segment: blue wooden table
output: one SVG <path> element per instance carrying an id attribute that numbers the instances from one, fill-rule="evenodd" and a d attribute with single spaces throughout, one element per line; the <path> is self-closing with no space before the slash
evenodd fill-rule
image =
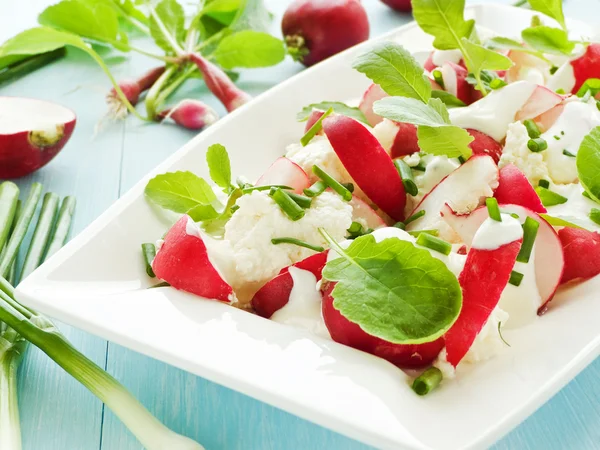
<path id="1" fill-rule="evenodd" d="M 102 120 L 105 109 L 104 96 L 109 86 L 107 79 L 94 63 L 78 51 L 69 51 L 68 58 L 1 89 L 0 95 L 29 96 L 57 101 L 75 110 L 79 118 L 75 134 L 66 148 L 50 165 L 37 173 L 17 182 L 24 191 L 34 180 L 43 183 L 46 189 L 65 195 L 76 195 L 78 203 L 73 233 L 79 232 L 125 192 L 147 172 L 189 140 L 194 134 L 169 125 L 144 124 L 134 118 L 118 123 Z M 366 446 L 240 394 L 63 324 L 62 329 L 75 346 L 121 381 L 161 420 L 170 427 L 203 443 L 208 450 L 329 449 L 366 449 Z M 116 418 L 103 405 L 39 351 L 30 348 L 20 372 L 20 401 L 24 450 L 118 450 L 139 449 L 140 445 Z M 496 445 L 495 449 L 600 449 L 600 360 L 597 360 L 547 404 Z M 0 41 L 35 23 L 36 15 L 49 0 L 24 0 L 10 2 L 0 1 Z M 274 68 L 244 72 L 240 81 L 241 87 L 255 95 L 300 71 L 300 66 L 288 61 Z M 369 13 L 373 37 L 407 22 L 408 16 L 394 13 L 376 0 L 362 0 Z M 109 53 L 106 58 L 118 79 L 136 74 L 153 65 L 151 60 Z M 600 24 L 598 0 L 569 0 L 565 7 L 568 16 Z M 225 113 L 197 82 L 188 82 L 181 91 L 179 98 L 201 98 Z M 267 3 L 277 16 L 275 26 L 288 1 L 273 0 Z"/>

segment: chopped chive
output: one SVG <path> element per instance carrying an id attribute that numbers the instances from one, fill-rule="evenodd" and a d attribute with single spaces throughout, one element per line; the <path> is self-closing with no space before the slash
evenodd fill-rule
<path id="1" fill-rule="evenodd" d="M 437 69 L 432 72 L 432 75 L 435 81 L 443 90 L 444 88 L 444 82 L 442 74 L 440 70 Z"/>
<path id="2" fill-rule="evenodd" d="M 412 169 L 415 170 L 423 172 L 427 171 L 426 170 L 426 166 L 421 160 L 416 166 L 412 166 Z"/>
<path id="3" fill-rule="evenodd" d="M 414 380 L 412 387 L 413 391 L 418 395 L 423 396 L 427 394 L 438 386 L 441 382 L 443 378 L 443 374 L 437 367 L 431 367 Z"/>
<path id="4" fill-rule="evenodd" d="M 146 273 L 147 273 L 149 277 L 154 278 L 156 276 L 152 268 L 152 263 L 156 255 L 156 248 L 154 244 L 150 243 L 143 243 L 141 246 L 142 250 L 142 254 L 144 259 Z"/>
<path id="5" fill-rule="evenodd" d="M 352 194 L 349 190 L 318 166 L 314 165 L 312 170 L 314 174 L 318 176 L 321 180 L 325 182 L 328 187 L 329 187 L 341 196 L 343 200 L 348 201 L 352 200 Z"/>
<path id="6" fill-rule="evenodd" d="M 523 225 L 523 240 L 521 248 L 519 253 L 516 259 L 516 261 L 523 263 L 528 263 L 531 255 L 540 224 L 535 220 L 530 217 L 527 217 Z"/>
<path id="7" fill-rule="evenodd" d="M 400 229 L 405 230 L 406 226 L 407 225 L 403 222 L 398 222 L 393 225 L 393 226 Z"/>
<path id="8" fill-rule="evenodd" d="M 168 287 L 171 285 L 167 282 L 164 282 L 164 281 L 148 287 L 147 289 L 152 289 L 164 287 Z"/>
<path id="9" fill-rule="evenodd" d="M 427 234 L 436 237 L 439 235 L 439 231 L 436 229 L 429 229 L 425 230 L 409 231 L 408 232 L 411 236 L 419 238 L 418 237 L 422 234 Z"/>
<path id="10" fill-rule="evenodd" d="M 524 121 L 523 120 L 523 124 L 526 128 L 528 133 L 528 136 L 532 139 L 538 138 L 541 136 L 541 132 L 538 127 L 536 123 L 532 120 L 528 119 Z"/>
<path id="11" fill-rule="evenodd" d="M 594 222 L 599 225 L 600 225 L 600 209 L 594 208 L 592 208 L 589 214 L 589 218 Z"/>
<path id="12" fill-rule="evenodd" d="M 300 207 L 286 192 L 278 188 L 274 188 L 269 194 L 282 210 L 292 221 L 296 221 L 302 218 L 305 214 L 305 210 Z"/>
<path id="13" fill-rule="evenodd" d="M 510 216 L 515 219 L 520 220 L 520 216 L 519 215 L 515 213 L 511 213 Z"/>
<path id="14" fill-rule="evenodd" d="M 566 134 L 564 133 L 566 132 L 562 131 L 559 133 L 564 136 Z"/>
<path id="15" fill-rule="evenodd" d="M 556 140 L 560 140 L 562 138 L 559 136 L 555 135 L 552 137 Z"/>
<path id="16" fill-rule="evenodd" d="M 414 180 L 412 170 L 408 164 L 401 159 L 395 159 L 394 163 L 398 171 L 405 189 L 406 193 L 412 196 L 416 196 L 418 193 L 418 188 Z"/>
<path id="17" fill-rule="evenodd" d="M 498 324 L 498 333 L 500 338 L 503 342 L 503 343 L 509 347 L 511 347 L 511 346 L 504 338 L 502 334 L 501 328 L 502 324 L 503 323 L 499 321 Z"/>
<path id="18" fill-rule="evenodd" d="M 458 155 L 458 159 L 460 163 L 460 164 L 464 164 L 467 160 L 461 155 L 459 157 Z"/>
<path id="19" fill-rule="evenodd" d="M 418 235 L 416 243 L 422 246 L 446 255 L 449 255 L 452 249 L 451 244 L 437 237 L 427 233 L 422 233 Z"/>
<path id="20" fill-rule="evenodd" d="M 331 114 L 333 113 L 333 108 L 329 108 L 326 112 L 322 114 L 320 118 L 317 120 L 300 140 L 302 146 L 306 146 L 312 139 L 315 135 L 321 131 L 322 127 L 323 120 Z"/>
<path id="21" fill-rule="evenodd" d="M 575 157 L 577 156 L 566 149 L 563 150 L 563 155 L 570 157 Z"/>
<path id="22" fill-rule="evenodd" d="M 566 94 L 566 91 L 562 88 L 560 88 L 555 91 L 558 94 L 562 95 Z"/>
<path id="23" fill-rule="evenodd" d="M 542 179 L 541 179 L 538 184 L 538 186 L 548 189 L 550 186 L 550 182 L 548 180 Z"/>
<path id="24" fill-rule="evenodd" d="M 269 190 L 273 188 L 277 188 L 290 190 L 294 188 L 284 185 L 266 185 L 264 186 L 254 186 L 242 188 L 242 193 L 244 194 L 249 193 L 255 191 L 260 191 Z"/>
<path id="25" fill-rule="evenodd" d="M 521 283 L 523 279 L 524 275 L 521 273 L 513 270 L 510 275 L 509 284 L 513 285 L 517 287 L 520 286 Z"/>
<path id="26" fill-rule="evenodd" d="M 230 209 L 231 213 L 233 213 L 239 209 L 240 209 L 240 206 L 238 205 L 232 205 Z"/>
<path id="27" fill-rule="evenodd" d="M 283 237 L 281 238 L 275 238 L 271 239 L 271 243 L 275 245 L 282 244 L 290 244 L 295 245 L 309 249 L 318 252 L 322 252 L 326 249 L 320 246 L 312 245 L 306 242 L 295 238 L 287 237 Z"/>
<path id="28" fill-rule="evenodd" d="M 312 201 L 312 199 L 306 196 L 299 195 L 292 192 L 286 192 L 288 196 L 290 196 L 298 205 L 299 206 L 305 209 L 310 208 Z"/>
<path id="29" fill-rule="evenodd" d="M 319 195 L 325 191 L 327 187 L 326 183 L 320 180 L 319 180 L 309 187 L 304 189 L 304 194 L 309 197 L 315 197 Z"/>
<path id="30" fill-rule="evenodd" d="M 371 233 L 373 230 L 370 228 L 366 230 L 364 228 L 360 223 L 356 222 L 352 222 L 350 227 L 346 230 L 349 234 L 349 238 L 354 239 L 363 235 Z"/>
<path id="31" fill-rule="evenodd" d="M 502 222 L 502 219 L 499 207 L 498 202 L 495 198 L 491 197 L 487 197 L 489 198 L 486 198 L 486 204 L 489 216 L 492 219 L 499 222 Z"/>
<path id="32" fill-rule="evenodd" d="M 416 220 L 422 217 L 426 214 L 426 211 L 425 210 L 421 210 L 409 217 L 410 218 L 405 219 L 404 224 L 407 225 Z"/>
<path id="33" fill-rule="evenodd" d="M 543 151 L 547 149 L 547 143 L 543 138 L 537 137 L 539 138 L 535 138 L 531 139 L 527 142 L 527 146 L 530 151 L 535 153 Z"/>
<path id="34" fill-rule="evenodd" d="M 569 200 L 567 198 L 546 188 L 538 186 L 535 190 L 541 200 L 543 205 L 547 207 L 565 203 Z"/>
<path id="35" fill-rule="evenodd" d="M 558 66 L 552 66 L 549 70 L 550 74 L 553 75 L 554 75 L 559 68 Z"/>
<path id="36" fill-rule="evenodd" d="M 355 188 L 354 184 L 352 183 L 343 183 L 341 184 L 352 193 L 354 192 Z"/>

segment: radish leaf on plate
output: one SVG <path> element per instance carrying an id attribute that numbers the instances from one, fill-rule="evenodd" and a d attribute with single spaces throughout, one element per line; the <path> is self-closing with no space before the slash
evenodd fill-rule
<path id="1" fill-rule="evenodd" d="M 267 33 L 249 30 L 245 30 L 225 37 L 219 44 L 213 54 L 218 63 L 225 69 L 240 68 L 251 68 L 266 67 L 277 64 L 285 58 L 286 50 L 282 41 Z"/>
<path id="2" fill-rule="evenodd" d="M 185 213 L 201 205 L 204 206 L 210 205 L 216 209 L 219 203 L 215 194 L 210 185 L 202 178 L 188 171 L 178 171 L 158 175 L 149 181 L 145 189 L 145 194 L 148 199 L 160 206 L 166 209 L 179 213 Z"/>
<path id="3" fill-rule="evenodd" d="M 228 193 L 233 189 L 231 185 L 231 168 L 229 156 L 224 146 L 220 144 L 212 144 L 207 151 L 206 158 L 209 169 L 210 176 L 213 181 L 227 193 Z"/>
<path id="4" fill-rule="evenodd" d="M 547 53 L 557 55 L 571 55 L 575 47 L 575 42 L 569 40 L 566 32 L 562 29 L 543 26 L 538 26 L 525 29 L 522 32 L 522 39 L 526 44 L 542 53 Z"/>
<path id="5" fill-rule="evenodd" d="M 600 127 L 595 127 L 583 140 L 577 154 L 576 161 L 578 174 L 580 182 L 586 191 L 594 201 L 600 203 Z"/>

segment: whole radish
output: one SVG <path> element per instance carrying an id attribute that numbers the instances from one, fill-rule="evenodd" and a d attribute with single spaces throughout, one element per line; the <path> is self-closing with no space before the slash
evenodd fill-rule
<path id="1" fill-rule="evenodd" d="M 150 70 L 137 80 L 131 79 L 123 80 L 119 82 L 119 86 L 127 99 L 132 105 L 136 105 L 138 103 L 141 93 L 149 89 L 164 72 L 166 67 L 160 66 Z M 123 103 L 121 99 L 118 95 L 114 87 L 113 87 L 106 96 L 106 101 L 109 106 L 110 116 L 117 118 L 124 118 L 127 114 L 127 107 Z"/>
<path id="2" fill-rule="evenodd" d="M 289 50 L 293 57 L 306 66 L 310 66 L 344 50 L 368 39 L 369 35 L 369 24 L 366 12 L 359 0 L 295 0 L 290 5 L 283 16 L 282 25 L 282 31 Z"/>
<path id="3" fill-rule="evenodd" d="M 218 120 L 218 114 L 210 107 L 204 103 L 198 100 L 189 99 L 185 99 L 175 106 L 158 113 L 158 118 L 163 119 L 169 118 L 182 127 L 192 130 L 199 130 L 207 126 L 212 124 Z"/>
<path id="4" fill-rule="evenodd" d="M 411 0 L 381 0 L 383 3 L 395 10 L 398 11 L 404 12 L 408 12 L 412 11 L 412 9 Z"/>

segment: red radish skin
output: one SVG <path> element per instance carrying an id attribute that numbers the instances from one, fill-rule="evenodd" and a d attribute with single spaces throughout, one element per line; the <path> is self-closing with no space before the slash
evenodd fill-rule
<path id="1" fill-rule="evenodd" d="M 495 192 L 494 196 L 500 204 L 513 204 L 522 206 L 531 210 L 537 213 L 546 213 L 547 211 L 543 205 L 538 195 L 535 191 L 530 183 L 525 176 L 516 166 L 509 164 L 500 169 L 499 176 L 499 185 Z"/>
<path id="2" fill-rule="evenodd" d="M 466 354 L 488 319 L 493 310 L 497 305 L 509 279 L 522 243 L 522 238 L 502 246 L 494 250 L 485 250 L 472 248 L 467 255 L 465 266 L 458 279 L 463 292 L 463 302 L 461 311 L 457 320 L 444 337 L 447 353 L 447 359 L 449 363 L 456 367 Z"/>
<path id="3" fill-rule="evenodd" d="M 499 162 L 503 148 L 501 144 L 496 141 L 490 136 L 484 133 L 474 129 L 466 129 L 474 139 L 469 145 L 474 155 L 488 155 L 494 160 L 496 164 Z"/>
<path id="4" fill-rule="evenodd" d="M 380 100 L 389 96 L 378 84 L 372 83 L 367 89 L 364 93 L 361 100 L 359 104 L 359 108 L 365 116 L 367 120 L 367 123 L 373 127 L 382 121 L 384 121 L 382 117 L 374 113 L 373 109 L 373 105 L 376 101 Z"/>
<path id="5" fill-rule="evenodd" d="M 166 67 L 160 66 L 150 70 L 140 77 L 139 79 L 123 80 L 119 82 L 119 86 L 123 92 L 128 101 L 134 106 L 138 103 L 141 93 L 149 89 L 164 72 Z M 109 106 L 110 114 L 113 117 L 121 118 L 126 116 L 128 112 L 126 107 L 118 95 L 114 87 L 107 93 L 106 101 Z"/>
<path id="6" fill-rule="evenodd" d="M 600 274 L 600 234 L 583 229 L 567 228 L 562 228 L 558 233 L 563 249 L 565 261 L 565 266 L 562 278 L 560 283 L 566 283 L 572 280 L 581 280 L 588 279 Z"/>
<path id="7" fill-rule="evenodd" d="M 198 100 L 189 99 L 185 99 L 175 106 L 158 113 L 158 118 L 162 120 L 170 118 L 177 124 L 185 128 L 192 130 L 200 130 L 207 126 L 211 125 L 219 119 L 218 114 L 210 107 L 204 103 Z"/>
<path id="8" fill-rule="evenodd" d="M 369 35 L 369 24 L 366 12 L 359 0 L 295 0 L 287 7 L 282 20 L 282 32 L 287 45 L 296 60 L 308 67 L 368 39 Z"/>
<path id="9" fill-rule="evenodd" d="M 257 314 L 262 317 L 269 318 L 277 311 L 282 308 L 288 303 L 293 287 L 293 279 L 289 271 L 289 266 L 282 269 L 277 276 L 265 284 L 262 288 L 257 291 L 252 300 L 252 305 Z M 325 266 L 327 258 L 327 252 L 320 252 L 290 266 L 309 271 L 316 277 L 317 281 L 321 279 L 323 267 Z"/>
<path id="10" fill-rule="evenodd" d="M 429 55 L 427 59 L 424 64 L 424 69 L 430 73 L 437 68 L 437 66 L 433 61 L 433 56 L 435 51 L 432 51 Z"/>
<path id="11" fill-rule="evenodd" d="M 197 227 L 189 216 L 185 215 L 166 233 L 163 244 L 158 252 L 152 264 L 153 271 L 159 279 L 166 281 L 175 288 L 209 299 L 230 303 L 233 296 L 233 289 L 221 276 L 210 260 L 207 248 L 201 236 Z M 198 234 L 188 234 L 188 226 L 194 227 Z"/>
<path id="12" fill-rule="evenodd" d="M 283 185 L 292 187 L 295 193 L 301 194 L 305 188 L 309 187 L 311 183 L 309 177 L 303 169 L 295 163 L 285 157 L 281 157 L 276 160 L 256 182 L 256 186 L 275 185 Z"/>
<path id="13" fill-rule="evenodd" d="M 370 131 L 364 126 L 355 120 L 345 116 L 338 115 L 326 118 L 323 122 L 323 128 L 335 152 L 353 179 L 372 202 L 395 220 L 400 221 L 404 219 L 404 209 L 406 202 L 406 195 L 401 178 L 390 157 Z"/>
<path id="14" fill-rule="evenodd" d="M 393 9 L 397 11 L 404 12 L 410 12 L 412 11 L 412 7 L 411 0 L 381 0 L 382 2 Z"/>
<path id="15" fill-rule="evenodd" d="M 398 127 L 398 131 L 394 139 L 390 152 L 392 158 L 396 158 L 406 156 L 421 151 L 418 145 L 417 128 L 415 125 L 406 123 L 396 123 Z"/>
<path id="16" fill-rule="evenodd" d="M 309 131 L 316 122 L 323 116 L 324 112 L 319 110 L 313 110 L 309 116 L 305 126 L 305 133 Z M 321 129 L 317 134 L 321 135 L 323 134 L 323 130 Z"/>
<path id="17" fill-rule="evenodd" d="M 336 283 L 327 283 L 322 293 L 323 297 L 322 308 L 323 319 L 333 340 L 337 342 L 382 358 L 401 368 L 422 368 L 433 362 L 444 346 L 444 340 L 441 338 L 429 343 L 414 345 L 405 345 L 390 343 L 367 333 L 357 324 L 349 321 L 334 307 L 331 293 Z"/>
<path id="18" fill-rule="evenodd" d="M 473 96 L 473 86 L 467 82 L 468 71 L 464 67 L 449 61 L 444 63 L 440 69 L 444 83 L 445 90 L 455 96 L 466 104 L 470 104 L 474 101 Z"/>
<path id="19" fill-rule="evenodd" d="M 592 43 L 587 46 L 586 52 L 580 57 L 572 61 L 571 62 L 576 82 L 574 88 L 572 89 L 572 93 L 577 93 L 586 80 L 590 78 L 600 78 L 600 43 Z"/>
<path id="20" fill-rule="evenodd" d="M 40 100 L 14 97 L 0 97 L 0 179 L 12 179 L 22 177 L 34 172 L 49 163 L 62 149 L 71 137 L 76 124 L 76 116 L 72 111 L 60 105 Z"/>
<path id="21" fill-rule="evenodd" d="M 229 112 L 233 111 L 251 100 L 251 96 L 237 87 L 230 78 L 226 75 L 224 71 L 197 53 L 190 54 L 190 59 L 199 69 L 203 76 L 204 82 L 209 89 L 219 100 Z"/>

